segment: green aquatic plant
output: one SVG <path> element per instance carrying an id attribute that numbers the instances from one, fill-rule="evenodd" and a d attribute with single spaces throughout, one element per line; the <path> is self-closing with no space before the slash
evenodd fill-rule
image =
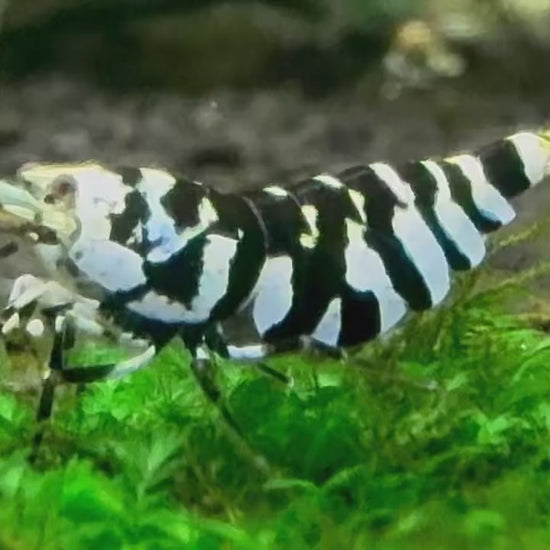
<path id="1" fill-rule="evenodd" d="M 32 400 L 4 389 L 0 396 L 0 548 L 236 548 L 414 548 L 517 547 L 542 548 L 548 544 L 550 409 L 550 344 L 545 333 L 528 325 L 529 316 L 512 316 L 503 310 L 503 296 L 517 296 L 512 278 L 504 284 L 469 276 L 460 281 L 453 305 L 422 316 L 387 342 L 367 347 L 348 362 L 291 355 L 275 358 L 272 364 L 295 378 L 292 388 L 226 361 L 219 366 L 219 380 L 228 390 L 228 402 L 253 447 L 262 452 L 272 467 L 265 477 L 241 457 L 190 375 L 176 361 L 182 349 L 168 347 L 150 368 L 124 380 L 91 385 L 77 400 L 72 392 L 63 395 L 45 440 L 46 452 L 34 467 L 25 460 L 34 421 Z M 105 350 L 90 348 L 79 359 L 105 358 Z M 526 272 L 514 278 L 525 284 Z"/>

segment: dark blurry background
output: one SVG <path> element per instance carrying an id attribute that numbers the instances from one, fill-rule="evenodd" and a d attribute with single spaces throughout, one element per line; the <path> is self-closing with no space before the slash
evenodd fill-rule
<path id="1" fill-rule="evenodd" d="M 511 129 L 544 124 L 549 112 L 547 92 L 550 79 L 550 0 L 174 0 L 0 0 L 3 15 L 0 36 L 0 169 L 8 172 L 29 159 L 74 160 L 92 157 L 115 162 L 155 163 L 190 174 L 219 186 L 247 186 L 353 160 L 383 158 L 398 159 L 475 145 Z"/>

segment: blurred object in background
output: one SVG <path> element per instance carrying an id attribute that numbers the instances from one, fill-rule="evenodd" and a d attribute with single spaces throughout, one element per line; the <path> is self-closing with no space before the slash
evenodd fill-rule
<path id="1" fill-rule="evenodd" d="M 447 38 L 457 43 L 474 45 L 481 49 L 485 54 L 500 57 L 516 53 L 531 54 L 534 50 L 545 51 L 550 47 L 550 0 L 488 0 L 481 2 L 474 0 L 430 0 L 426 5 L 425 14 L 438 25 Z M 521 52 L 521 47 L 530 44 L 530 50 Z"/>
<path id="2" fill-rule="evenodd" d="M 5 15 L 0 62 L 4 78 L 19 78 L 53 70 L 96 81 L 112 88 L 130 89 L 137 86 L 147 86 L 177 89 L 187 93 L 200 93 L 219 86 L 229 87 L 252 86 L 263 77 L 266 62 L 274 50 L 284 48 L 295 37 L 309 36 L 308 26 L 323 16 L 324 2 L 314 0 L 19 0 L 10 2 Z"/>
<path id="3" fill-rule="evenodd" d="M 4 81 L 55 71 L 92 81 L 115 90 L 142 88 L 167 89 L 196 96 L 221 88 L 246 89 L 288 86 L 298 88 L 310 96 L 324 96 L 340 88 L 352 87 L 369 75 L 380 75 L 381 65 L 391 81 L 386 87 L 418 89 L 432 86 L 435 81 L 472 73 L 477 78 L 509 85 L 530 86 L 534 75 L 545 77 L 540 68 L 547 63 L 550 46 L 550 0 L 309 0 L 22 0 L 4 1 L 6 6 L 0 44 L 0 65 Z"/>
<path id="4" fill-rule="evenodd" d="M 525 33 L 529 35 L 532 40 L 537 43 L 543 44 L 546 48 L 550 48 L 550 2 L 547 0 L 502 0 L 503 6 L 515 19 L 516 24 L 521 25 Z"/>
<path id="5" fill-rule="evenodd" d="M 440 78 L 451 78 L 461 76 L 465 69 L 465 61 L 460 55 L 452 51 L 442 33 L 432 27 L 428 22 L 420 20 L 411 20 L 398 27 L 389 50 L 383 60 L 383 65 L 387 75 L 382 91 L 384 97 L 392 99 L 398 96 L 404 88 L 415 88 L 424 89 L 428 88 Z"/>

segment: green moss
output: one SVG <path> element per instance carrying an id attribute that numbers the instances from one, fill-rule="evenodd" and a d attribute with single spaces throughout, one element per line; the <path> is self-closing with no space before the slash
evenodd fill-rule
<path id="1" fill-rule="evenodd" d="M 62 395 L 45 439 L 42 457 L 33 467 L 26 460 L 34 424 L 32 399 L 3 391 L 0 395 L 0 548 L 216 549 L 449 548 L 546 548 L 550 543 L 548 516 L 550 506 L 550 344 L 545 334 L 502 311 L 503 293 L 514 281 L 490 290 L 490 277 L 474 291 L 473 278 L 460 280 L 454 305 L 418 318 L 387 343 L 368 346 L 347 362 L 291 355 L 273 359 L 272 365 L 295 377 L 292 389 L 236 364 L 221 363 L 218 379 L 227 392 L 228 402 L 253 447 L 270 462 L 271 472 L 265 477 L 233 446 L 213 407 L 208 404 L 180 359 L 184 353 L 177 345 L 166 349 L 151 368 L 126 379 L 91 385 L 77 400 L 70 391 Z M 85 358 L 105 359 L 105 351 L 88 349 Z"/>

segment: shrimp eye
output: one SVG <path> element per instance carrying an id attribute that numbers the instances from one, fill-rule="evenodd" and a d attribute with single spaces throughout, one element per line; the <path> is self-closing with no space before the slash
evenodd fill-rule
<path id="1" fill-rule="evenodd" d="M 62 176 L 52 182 L 49 193 L 45 194 L 43 201 L 47 204 L 54 204 L 65 199 L 73 194 L 75 189 L 75 184 L 71 177 L 66 176 Z"/>

